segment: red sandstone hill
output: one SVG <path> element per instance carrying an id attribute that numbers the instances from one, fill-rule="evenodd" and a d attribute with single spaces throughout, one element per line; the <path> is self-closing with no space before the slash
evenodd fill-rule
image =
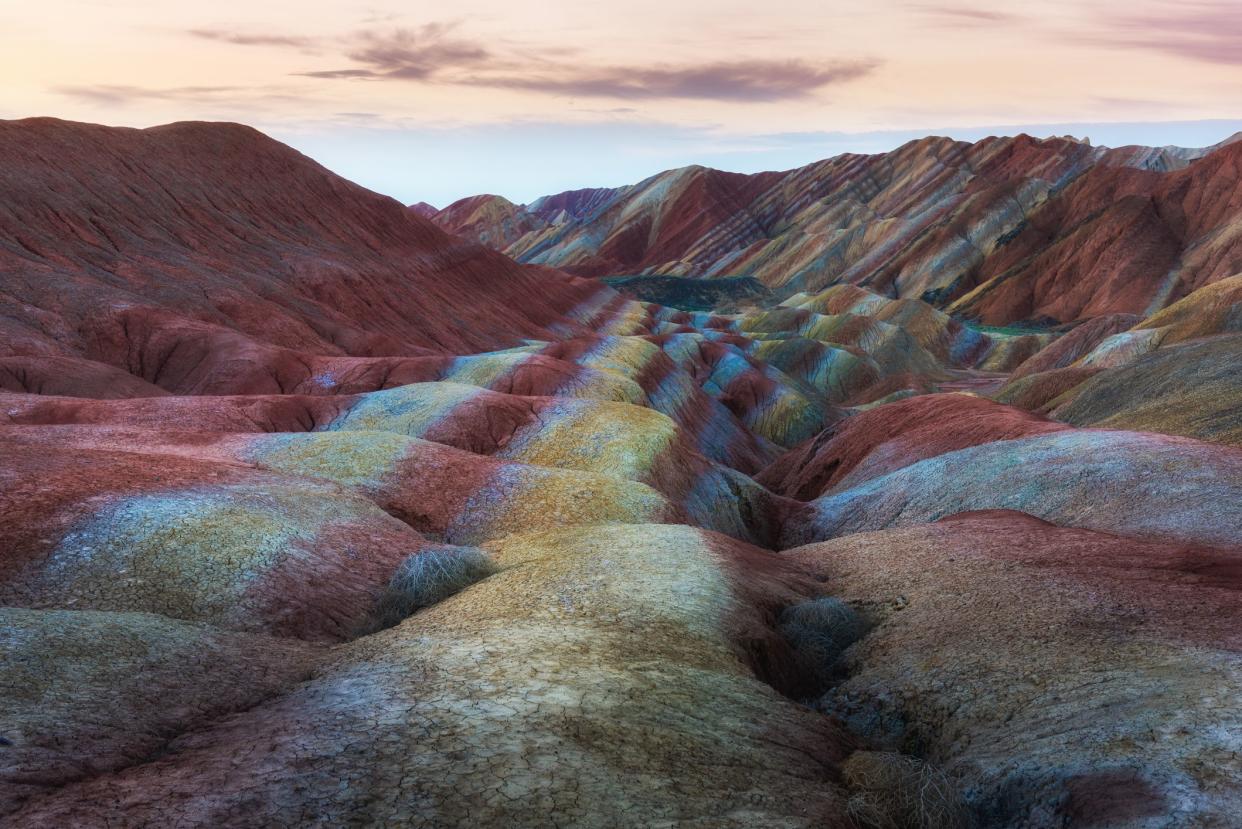
<path id="1" fill-rule="evenodd" d="M 299 153 L 247 127 L 232 124 L 181 123 L 144 130 L 121 129 L 44 119 L 0 122 L 0 357 L 22 357 L 21 378 L 31 388 L 42 385 L 44 373 L 65 376 L 65 359 L 90 361 L 76 370 L 85 376 L 117 367 L 163 389 L 182 392 L 281 390 L 289 377 L 308 374 L 307 355 L 368 357 L 475 351 L 514 344 L 520 337 L 547 335 L 544 326 L 601 289 L 544 268 L 521 267 L 502 255 L 446 234 L 412 210 L 342 179 Z M 221 379 L 241 374 L 253 379 L 220 387 Z M 62 361 L 42 373 L 40 363 L 52 357 Z"/>
<path id="2" fill-rule="evenodd" d="M 1235 142 L 1204 150 L 1134 147 L 1109 149 L 1066 138 L 1037 139 L 1024 135 L 965 143 L 931 136 L 878 155 L 843 155 L 786 172 L 739 175 L 695 166 L 665 172 L 634 185 L 611 190 L 576 191 L 545 197 L 524 209 L 509 205 L 490 226 L 467 199 L 432 217 L 441 227 L 496 247 L 519 261 L 550 265 L 585 276 L 668 274 L 698 277 L 747 274 L 781 293 L 813 292 L 838 282 L 851 282 L 891 296 L 920 298 L 988 324 L 1051 320 L 1069 322 L 1114 313 L 1147 314 L 1211 281 L 1242 270 L 1242 178 L 1237 173 L 1242 144 Z"/>

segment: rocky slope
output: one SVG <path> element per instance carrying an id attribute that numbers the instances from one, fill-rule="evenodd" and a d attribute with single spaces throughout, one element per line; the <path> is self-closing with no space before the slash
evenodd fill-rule
<path id="1" fill-rule="evenodd" d="M 938 522 L 848 536 L 788 551 L 783 556 L 810 568 L 873 619 L 874 630 L 844 657 L 847 679 L 816 700 L 817 709 L 842 717 L 887 750 L 915 750 L 933 759 L 970 793 L 981 826 L 1232 826 L 1242 802 L 1235 708 L 1210 703 L 1239 693 L 1237 552 L 1056 526 L 1015 511 L 965 513 Z"/>
<path id="2" fill-rule="evenodd" d="M 840 281 L 859 285 L 890 297 L 926 299 L 941 308 L 996 326 L 1022 321 L 1071 322 L 1108 314 L 1148 314 L 1204 285 L 1242 269 L 1242 193 L 1238 188 L 1242 143 L 1230 142 L 1203 151 L 1136 147 L 1109 149 L 1062 138 L 1039 140 L 1025 135 L 970 143 L 928 137 L 879 156 L 844 155 L 787 172 L 740 175 L 699 167 L 670 170 L 628 187 L 548 196 L 523 209 L 491 195 L 464 200 L 432 216 L 439 226 L 500 249 L 519 261 L 544 264 L 591 276 L 662 274 L 697 277 L 750 276 L 785 296 L 798 291 L 815 292 Z"/>
<path id="3" fill-rule="evenodd" d="M 596 286 L 563 280 L 447 235 L 397 203 L 351 184 L 247 126 L 182 123 L 146 130 L 123 130 L 37 119 L 0 123 L 0 336 L 0 356 L 21 358 L 25 385 L 65 375 L 63 359 L 82 361 L 75 370 L 84 374 L 118 368 L 164 390 L 184 393 L 279 392 L 366 364 L 381 375 L 406 356 L 516 344 L 523 336 L 547 336 L 547 326 L 599 291 Z"/>
<path id="4" fill-rule="evenodd" d="M 1242 348 L 1242 274 L 1209 284 L 1146 319 L 1114 318 L 1105 325 L 1083 326 L 1024 362 L 997 395 L 999 399 L 1055 416 L 1076 425 L 1156 431 L 1242 446 L 1241 391 L 1236 375 Z M 1057 348 L 1073 338 L 1073 348 Z"/>
<path id="5" fill-rule="evenodd" d="M 199 124 L 136 131 L 41 121 L 2 124 L 0 407 L 0 822 L 7 826 L 386 826 L 976 827 L 1229 826 L 1242 801 L 1236 714 L 1242 525 L 1229 507 L 1242 497 L 1242 450 L 1236 442 L 1236 279 L 1213 280 L 1154 316 L 1112 314 L 1071 329 L 983 331 L 927 303 L 845 284 L 791 293 L 778 304 L 727 314 L 654 305 L 548 268 L 524 266 L 433 227 L 410 209 L 355 187 L 245 127 Z M 577 191 L 532 207 L 549 228 L 608 208 L 607 191 Z M 727 213 L 733 206 L 722 178 L 704 193 Z M 1184 157 L 1134 152 L 1126 158 L 1179 167 Z"/>

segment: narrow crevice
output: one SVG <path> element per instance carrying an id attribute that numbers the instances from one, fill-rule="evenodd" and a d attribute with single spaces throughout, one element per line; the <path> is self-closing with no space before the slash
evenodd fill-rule
<path id="1" fill-rule="evenodd" d="M 852 738 L 857 748 L 841 765 L 841 780 L 847 795 L 846 812 L 860 829 L 970 829 L 981 824 L 954 781 L 927 759 L 932 740 L 909 722 L 900 702 L 894 698 L 863 697 L 843 691 L 847 681 L 863 667 L 854 657 L 857 645 L 895 609 L 851 604 L 828 594 L 783 607 L 775 620 L 775 629 L 788 650 L 793 679 L 786 687 L 773 686 L 794 701 L 833 720 Z"/>

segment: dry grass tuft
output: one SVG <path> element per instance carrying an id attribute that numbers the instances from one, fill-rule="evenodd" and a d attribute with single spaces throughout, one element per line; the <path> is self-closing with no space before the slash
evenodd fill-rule
<path id="1" fill-rule="evenodd" d="M 856 823 L 868 829 L 968 829 L 972 823 L 970 815 L 952 782 L 941 772 L 922 760 L 893 752 L 859 751 L 850 756 L 842 768 L 844 781 L 853 792 L 847 804 L 847 812 Z"/>
<path id="2" fill-rule="evenodd" d="M 404 560 L 398 568 L 377 603 L 367 630 L 373 632 L 395 626 L 419 610 L 437 603 L 496 572 L 498 567 L 482 549 L 444 545 L 427 549 Z"/>
<path id="3" fill-rule="evenodd" d="M 793 649 L 800 673 L 817 696 L 831 685 L 836 673 L 836 665 L 843 652 L 866 633 L 867 624 L 849 605 L 836 598 L 826 597 L 805 602 L 786 608 L 778 618 L 778 630 Z"/>

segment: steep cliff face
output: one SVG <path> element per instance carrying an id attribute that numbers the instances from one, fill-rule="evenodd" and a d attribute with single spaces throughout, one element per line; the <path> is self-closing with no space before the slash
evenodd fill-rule
<path id="1" fill-rule="evenodd" d="M 839 282 L 854 283 L 891 296 L 920 298 L 991 325 L 1033 320 L 1067 322 L 1114 313 L 1147 313 L 1242 266 L 1238 242 L 1242 213 L 1236 168 L 1242 145 L 1234 142 L 1206 150 L 1135 147 L 1108 149 L 1065 138 L 1038 140 L 1025 135 L 967 143 L 941 138 L 920 139 L 884 155 L 843 155 L 788 172 L 738 175 L 697 167 L 668 171 L 629 187 L 566 193 L 540 199 L 527 208 L 524 221 L 505 214 L 503 228 L 546 222 L 520 236 L 471 226 L 471 238 L 484 238 L 519 261 L 543 263 L 585 275 L 669 274 L 705 278 L 724 275 L 751 275 L 778 292 L 813 292 Z M 463 226 L 455 211 L 445 210 L 433 219 L 454 232 Z"/>

